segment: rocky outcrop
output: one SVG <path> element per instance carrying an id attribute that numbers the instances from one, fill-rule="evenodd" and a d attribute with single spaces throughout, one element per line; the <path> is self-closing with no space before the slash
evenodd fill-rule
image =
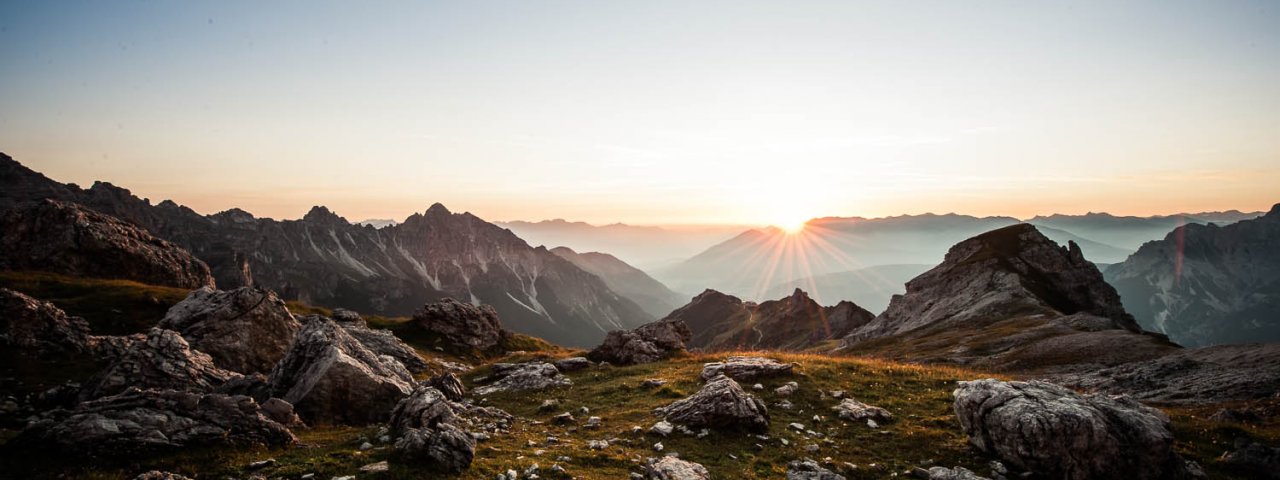
<path id="1" fill-rule="evenodd" d="M 76 276 L 135 280 L 144 283 L 185 288 L 195 288 L 214 284 L 209 267 L 181 247 L 153 236 L 144 229 L 111 216 L 103 214 L 73 203 L 49 200 L 20 204 L 0 212 L 0 270 L 37 270 Z"/>
<path id="2" fill-rule="evenodd" d="M 136 343 L 86 384 L 80 393 L 82 399 L 98 398 L 120 393 L 131 387 L 199 393 L 211 392 L 237 374 L 215 366 L 208 355 L 190 348 L 187 342 L 176 332 L 153 327 L 144 341 Z"/>
<path id="3" fill-rule="evenodd" d="M 588 353 L 587 358 L 594 361 L 620 365 L 629 365 L 654 362 L 662 360 L 685 351 L 685 342 L 692 338 L 688 328 L 682 321 L 659 321 L 646 324 L 629 331 L 612 331 L 607 334 L 602 344 Z"/>
<path id="4" fill-rule="evenodd" d="M 732 378 L 720 376 L 708 381 L 698 392 L 691 396 L 656 410 L 666 421 L 695 428 L 700 427 L 719 429 L 743 429 L 751 431 L 763 431 L 767 429 L 769 419 L 767 409 L 763 402 L 754 396 L 747 393 Z"/>
<path id="5" fill-rule="evenodd" d="M 811 459 L 790 461 L 787 465 L 786 480 L 843 480 L 846 478 L 821 466 L 815 461 Z"/>
<path id="6" fill-rule="evenodd" d="M 584 357 L 568 357 L 566 358 L 558 359 L 552 362 L 555 367 L 563 373 L 565 373 L 582 370 L 592 367 L 592 362 Z"/>
<path id="7" fill-rule="evenodd" d="M 693 462 L 682 460 L 674 456 L 665 456 L 657 459 L 651 458 L 646 460 L 644 477 L 648 480 L 708 480 L 712 478 L 706 467 Z"/>
<path id="8" fill-rule="evenodd" d="M 842 343 L 848 352 L 890 357 L 915 362 L 947 362 L 1001 370 L 1028 371 L 1086 370 L 1159 357 L 1178 348 L 1159 335 L 1143 333 L 1121 305 L 1117 293 L 1104 280 L 1094 264 L 1086 260 L 1075 242 L 1061 248 L 1029 224 L 1019 224 L 984 233 L 954 245 L 939 265 L 908 282 L 905 294 L 893 297 L 888 308 L 873 321 L 849 334 Z"/>
<path id="9" fill-rule="evenodd" d="M 475 389 L 474 394 L 483 396 L 498 392 L 530 390 L 542 390 L 547 388 L 572 386 L 572 382 L 561 374 L 559 370 L 552 364 L 541 362 L 529 362 L 520 364 L 495 364 L 491 367 L 493 374 L 487 379 L 493 382 Z"/>
<path id="10" fill-rule="evenodd" d="M 438 203 L 394 226 L 379 228 L 353 224 L 323 207 L 315 207 L 300 220 L 260 219 L 238 208 L 206 216 L 168 200 L 154 204 L 110 183 L 98 182 L 88 189 L 56 182 L 0 154 L 0 206 L 47 198 L 73 202 L 140 226 L 159 237 L 179 245 L 207 263 L 222 287 L 258 286 L 276 291 L 282 298 L 388 316 L 408 316 L 425 302 L 451 297 L 475 304 L 491 304 L 510 330 L 540 337 L 561 345 L 585 347 L 598 343 L 607 331 L 633 328 L 653 318 L 631 301 L 611 290 L 601 279 L 542 247 L 534 248 L 514 234 L 469 213 L 453 213 Z"/>
<path id="11" fill-rule="evenodd" d="M 1083 372 L 1048 376 L 1053 382 L 1087 390 L 1116 394 L 1126 394 L 1143 401 L 1165 404 L 1207 404 L 1268 398 L 1280 390 L 1280 343 L 1228 345 L 1179 350 L 1165 356 L 1151 360 L 1128 363 L 1108 368 Z"/>
<path id="12" fill-rule="evenodd" d="M 455 411 L 448 398 L 444 393 L 434 387 L 423 384 L 416 387 L 412 393 L 397 403 L 392 412 L 388 423 L 394 435 L 399 435 L 412 429 L 434 428 L 443 423 L 451 423 L 456 419 Z"/>
<path id="13" fill-rule="evenodd" d="M 771 358 L 742 356 L 733 356 L 721 362 L 706 363 L 700 375 L 703 380 L 709 380 L 721 375 L 743 381 L 769 377 L 791 375 L 796 364 L 792 363 L 783 363 Z"/>
<path id="14" fill-rule="evenodd" d="M 68 315 L 62 310 L 50 303 L 38 300 L 16 291 L 0 288 L 0 346 L 16 348 L 42 356 L 55 355 L 67 355 L 88 352 L 90 348 L 89 325 L 84 319 Z"/>
<path id="15" fill-rule="evenodd" d="M 443 337 L 447 343 L 447 347 L 451 347 L 456 351 L 472 351 L 487 352 L 499 347 L 505 334 L 497 313 L 493 307 L 486 305 L 479 306 L 468 303 L 459 302 L 451 298 L 446 298 L 438 302 L 426 304 L 414 313 L 412 320 L 427 331 Z"/>
<path id="16" fill-rule="evenodd" d="M 181 449 L 214 446 L 265 446 L 274 447 L 295 443 L 295 438 L 286 427 L 266 417 L 257 403 L 250 397 L 131 388 L 119 394 L 82 403 L 71 411 L 55 411 L 33 422 L 24 432 L 21 438 L 39 445 L 76 455 L 109 456 L 172 452 Z"/>
<path id="17" fill-rule="evenodd" d="M 1073 480 L 1098 479 L 1169 479 L 1192 478 L 1192 473 L 1184 460 L 1174 453 L 1169 420 L 1162 412 L 1127 398 L 1077 394 L 1065 388 L 1045 382 L 1009 382 L 987 379 L 961 383 L 954 393 L 954 409 L 971 444 L 981 450 L 995 455 L 1008 465 L 1040 476 Z"/>
<path id="18" fill-rule="evenodd" d="M 1120 293 L 1126 307 L 1144 328 L 1165 334 L 1179 344 L 1189 346 L 1280 341 L 1280 248 L 1280 203 L 1264 216 L 1223 226 L 1193 223 L 1173 228 L 1160 240 L 1146 243 L 1125 261 L 1111 266 L 1106 271 L 1106 278 Z"/>
<path id="19" fill-rule="evenodd" d="M 209 354 L 219 367 L 241 373 L 268 373 L 283 357 L 290 343 L 301 327 L 280 299 L 273 292 L 250 287 L 243 287 L 228 291 L 219 291 L 205 287 L 191 292 L 186 299 L 172 307 L 157 325 L 161 328 L 177 331 L 196 349 Z"/>
<path id="20" fill-rule="evenodd" d="M 367 328 L 362 322 L 341 321 L 335 318 L 338 323 L 349 334 L 371 351 L 379 355 L 385 355 L 396 359 L 412 373 L 421 373 L 430 370 L 430 364 L 410 346 L 388 330 Z"/>
<path id="21" fill-rule="evenodd" d="M 837 306 L 823 307 L 813 300 L 803 291 L 797 288 L 790 296 L 757 304 L 709 289 L 697 296 L 688 304 L 670 313 L 664 320 L 679 320 L 687 324 L 692 334 L 687 346 L 701 350 L 803 350 L 830 340 L 837 340 L 874 319 L 873 314 L 850 302 L 840 302 Z"/>
<path id="22" fill-rule="evenodd" d="M 406 462 L 426 464 L 444 471 L 455 472 L 463 470 L 469 467 L 474 457 L 476 441 L 470 434 L 451 424 L 444 423 L 433 429 L 412 429 L 408 431 L 396 441 L 394 447 L 399 458 Z"/>
<path id="23" fill-rule="evenodd" d="M 412 391 L 413 377 L 395 358 L 376 355 L 329 318 L 316 316 L 307 320 L 306 325 L 297 335 L 284 357 L 272 371 L 269 381 L 271 394 L 291 403 L 302 418 L 309 423 L 329 423 L 362 424 L 385 421 L 395 405 Z"/>
<path id="24" fill-rule="evenodd" d="M 465 387 L 460 379 L 454 374 L 449 372 L 445 372 L 428 379 L 425 384 L 437 389 L 442 393 L 451 401 L 458 402 L 462 400 L 466 392 Z"/>

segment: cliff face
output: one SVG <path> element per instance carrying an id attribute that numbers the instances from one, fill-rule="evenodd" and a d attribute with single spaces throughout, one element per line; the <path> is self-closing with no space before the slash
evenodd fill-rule
<path id="1" fill-rule="evenodd" d="M 736 297 L 712 290 L 708 290 L 697 296 L 688 304 L 672 312 L 665 320 L 680 320 L 686 323 L 693 334 L 689 347 L 705 350 L 762 349 L 801 350 L 817 346 L 826 341 L 837 339 L 872 319 L 874 315 L 850 302 L 841 302 L 834 306 L 821 306 L 801 290 L 796 289 L 791 296 L 760 303 L 744 302 Z"/>
<path id="2" fill-rule="evenodd" d="M 1164 333 L 1176 342 L 1186 345 L 1208 345 L 1230 343 L 1263 342 L 1280 340 L 1280 204 L 1264 216 L 1223 226 L 1188 224 L 1172 231 L 1164 239 L 1146 243 L 1128 259 L 1107 269 L 1106 277 L 1118 290 L 1127 308 L 1144 328 Z"/>
<path id="3" fill-rule="evenodd" d="M 315 207 L 301 220 L 276 221 L 235 209 L 204 216 L 168 200 L 155 206 L 124 189 L 100 182 L 88 189 L 60 184 L 5 157 L 0 157 L 0 181 L 21 188 L 4 188 L 0 196 L 0 206 L 51 197 L 123 219 L 189 250 L 195 257 L 207 262 L 221 289 L 252 285 L 276 290 L 282 298 L 385 315 L 408 315 L 424 303 L 448 297 L 492 305 L 510 330 L 535 335 L 557 343 L 578 346 L 594 345 L 610 330 L 633 328 L 653 318 L 631 301 L 611 290 L 602 280 L 543 248 L 533 248 L 510 232 L 468 213 L 455 214 L 438 204 L 400 224 L 378 228 L 353 224 L 323 207 Z"/>
<path id="4" fill-rule="evenodd" d="M 0 211 L 0 269 L 15 270 L 37 270 L 69 275 L 132 280 L 150 284 L 187 288 L 215 285 L 208 266 L 178 246 L 153 236 L 145 230 L 107 215 L 101 214 L 75 204 L 51 200 L 41 200 L 12 206 Z"/>

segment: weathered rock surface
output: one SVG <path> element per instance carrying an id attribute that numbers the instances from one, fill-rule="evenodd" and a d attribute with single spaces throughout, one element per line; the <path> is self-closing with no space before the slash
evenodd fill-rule
<path id="1" fill-rule="evenodd" d="M 1168 404 L 1205 404 L 1266 398 L 1280 391 L 1280 343 L 1227 345 L 1180 350 L 1153 360 L 1129 363 L 1095 371 L 1049 376 L 1053 382 L 1083 389 L 1115 394 L 1127 394 L 1144 401 Z"/>
<path id="2" fill-rule="evenodd" d="M 434 376 L 427 380 L 425 384 L 435 388 L 445 395 L 451 401 L 458 402 L 462 400 L 466 392 L 465 386 L 457 376 L 450 372 L 446 372 L 439 375 Z"/>
<path id="3" fill-rule="evenodd" d="M 444 393 L 431 386 L 423 384 L 416 387 L 412 393 L 397 403 L 391 414 L 389 422 L 393 435 L 399 435 L 412 429 L 433 429 L 443 423 L 451 423 L 456 419 L 455 410 Z"/>
<path id="4" fill-rule="evenodd" d="M 193 480 L 189 477 L 164 471 L 153 470 L 138 475 L 132 480 Z"/>
<path id="5" fill-rule="evenodd" d="M 657 459 L 649 458 L 646 463 L 645 470 L 647 480 L 708 480 L 712 477 L 704 466 L 693 462 L 682 460 L 673 456 L 665 456 Z"/>
<path id="6" fill-rule="evenodd" d="M 972 471 L 962 467 L 949 468 L 936 466 L 930 468 L 926 471 L 927 475 L 927 480 L 991 480 L 978 475 Z"/>
<path id="7" fill-rule="evenodd" d="M 292 404 L 279 398 L 272 397 L 262 403 L 261 408 L 265 416 L 276 422 L 288 427 L 305 426 L 305 424 L 294 410 Z"/>
<path id="8" fill-rule="evenodd" d="M 884 423 L 892 420 L 892 414 L 888 411 L 882 408 L 866 404 L 851 398 L 844 398 L 840 403 L 832 408 L 837 414 L 839 418 L 851 421 L 863 422 L 867 420 L 873 420 L 878 423 Z"/>
<path id="9" fill-rule="evenodd" d="M 668 421 L 690 427 L 703 427 L 721 429 L 732 429 L 739 428 L 751 431 L 763 431 L 767 429 L 769 419 L 767 409 L 764 403 L 754 396 L 747 393 L 732 378 L 720 376 L 709 380 L 697 393 L 656 410 Z"/>
<path id="10" fill-rule="evenodd" d="M 591 361 L 583 357 L 567 357 L 569 358 L 558 359 L 552 362 L 555 367 L 563 373 L 587 369 L 591 367 Z"/>
<path id="11" fill-rule="evenodd" d="M 390 330 L 376 329 L 370 329 L 361 322 L 352 322 L 348 320 L 338 322 L 348 333 L 359 341 L 367 348 L 377 354 L 393 357 L 412 373 L 421 373 L 430 369 L 429 363 L 411 347 L 397 337 Z"/>
<path id="12" fill-rule="evenodd" d="M 546 388 L 571 386 L 572 382 L 567 378 L 561 375 L 559 370 L 552 364 L 541 362 L 529 362 L 520 364 L 496 364 L 492 365 L 493 375 L 489 378 L 496 381 L 490 384 L 475 389 L 474 394 L 483 396 L 496 392 L 530 390 L 541 390 Z"/>
<path id="13" fill-rule="evenodd" d="M 363 424 L 386 420 L 393 407 L 412 391 L 413 378 L 397 359 L 375 354 L 331 319 L 313 316 L 295 338 L 287 353 L 271 373 L 269 381 L 272 395 L 290 402 L 301 417 L 309 423 L 330 423 Z"/>
<path id="14" fill-rule="evenodd" d="M 238 374 L 216 367 L 208 355 L 190 348 L 185 339 L 176 332 L 154 327 L 148 332 L 145 341 L 136 343 L 86 384 L 80 393 L 82 399 L 98 398 L 120 393 L 131 387 L 199 393 L 211 392 Z"/>
<path id="15" fill-rule="evenodd" d="M 414 313 L 413 320 L 426 330 L 441 336 L 453 347 L 457 350 L 489 351 L 499 347 L 505 333 L 496 311 L 493 307 L 486 305 L 477 306 L 470 303 L 460 302 L 451 298 L 445 298 L 438 302 L 426 304 Z"/>
<path id="16" fill-rule="evenodd" d="M 681 320 L 652 322 L 628 331 L 610 331 L 601 344 L 587 354 L 587 358 L 593 361 L 606 362 L 617 365 L 629 365 L 659 361 L 685 351 L 685 342 L 691 338 L 691 334 L 687 326 Z"/>
<path id="17" fill-rule="evenodd" d="M 738 380 L 744 381 L 767 377 L 788 375 L 793 374 L 795 363 L 781 363 L 774 359 L 761 357 L 735 356 L 720 362 L 706 363 L 701 373 L 702 380 L 709 380 L 717 376 L 722 375 Z"/>
<path id="18" fill-rule="evenodd" d="M 249 287 L 243 287 L 228 291 L 219 291 L 206 287 L 191 292 L 186 299 L 171 308 L 157 326 L 179 332 L 194 348 L 210 355 L 219 367 L 245 374 L 270 372 L 283 356 L 295 334 L 300 330 L 301 326 L 278 297 L 270 291 Z"/>
<path id="19" fill-rule="evenodd" d="M 796 460 L 789 462 L 787 466 L 786 477 L 787 480 L 844 480 L 844 477 L 821 466 L 815 461 L 811 459 L 805 459 L 803 460 Z"/>
<path id="20" fill-rule="evenodd" d="M 93 455 L 125 455 L 170 452 L 180 449 L 207 446 L 248 446 L 252 445 L 281 446 L 295 442 L 293 435 L 286 427 L 266 417 L 257 403 L 249 397 L 129 388 L 123 393 L 82 403 L 71 411 L 55 411 L 33 422 L 23 433 L 23 438 L 69 453 Z"/>
<path id="21" fill-rule="evenodd" d="M 1060 386 L 1044 382 L 1008 382 L 986 379 L 961 383 L 954 393 L 955 411 L 970 442 L 979 449 L 996 455 L 1008 465 L 1046 477 L 1076 480 L 1095 479 L 1170 479 L 1193 478 L 1186 462 L 1173 451 L 1173 440 L 1168 417 L 1161 412 L 1124 397 L 1113 398 L 1097 395 L 1080 395 Z"/>
<path id="22" fill-rule="evenodd" d="M 445 423 L 431 429 L 410 429 L 395 442 L 395 449 L 398 456 L 406 462 L 421 463 L 452 472 L 464 470 L 469 467 L 474 457 L 475 447 L 475 438 L 452 424 Z"/>
<path id="23" fill-rule="evenodd" d="M 209 267 L 181 247 L 156 237 L 144 229 L 111 216 L 99 213 L 77 204 L 50 200 L 19 204 L 0 212 L 0 270 L 37 270 L 76 276 L 135 280 L 144 283 L 185 288 L 196 288 L 215 284 Z"/>
<path id="24" fill-rule="evenodd" d="M 88 352 L 90 343 L 88 323 L 82 318 L 70 316 L 51 303 L 38 300 L 16 291 L 0 288 L 0 345 L 22 349 L 41 355 L 64 355 Z"/>

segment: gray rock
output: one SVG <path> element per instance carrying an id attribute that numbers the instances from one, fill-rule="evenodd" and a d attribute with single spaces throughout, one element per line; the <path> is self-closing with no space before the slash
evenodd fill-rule
<path id="1" fill-rule="evenodd" d="M 552 364 L 541 362 L 530 362 L 519 364 L 493 364 L 494 374 L 490 379 L 497 379 L 493 383 L 475 389 L 474 394 L 483 396 L 498 392 L 532 390 L 542 390 L 547 388 L 572 386 L 572 382 L 561 374 Z"/>
<path id="2" fill-rule="evenodd" d="M 399 435 L 411 429 L 433 429 L 444 423 L 453 423 L 456 419 L 456 412 L 445 394 L 433 387 L 425 384 L 419 384 L 411 394 L 400 401 L 393 410 L 390 417 L 389 424 L 392 435 Z"/>
<path id="3" fill-rule="evenodd" d="M 602 343 L 588 354 L 587 358 L 593 361 L 610 363 L 616 365 L 629 365 L 654 362 L 662 360 L 685 351 L 685 343 L 693 336 L 684 321 L 674 320 L 667 320 L 648 323 L 629 331 L 618 330 L 609 332 Z"/>
<path id="4" fill-rule="evenodd" d="M 23 433 L 20 441 L 27 441 L 63 452 L 96 456 L 115 456 L 172 452 L 188 448 L 215 446 L 241 446 L 262 445 L 274 447 L 295 443 L 295 438 L 287 428 L 264 415 L 259 405 L 250 397 L 130 388 L 122 393 L 82 403 L 71 411 L 53 411 L 32 422 Z"/>
<path id="5" fill-rule="evenodd" d="M 446 298 L 438 302 L 426 304 L 414 313 L 413 320 L 426 330 L 443 337 L 455 351 L 462 350 L 490 351 L 498 347 L 506 334 L 493 307 L 486 305 L 479 306 L 457 301 L 451 298 Z"/>
<path id="6" fill-rule="evenodd" d="M 238 374 L 216 367 L 209 355 L 191 349 L 186 340 L 176 332 L 153 327 L 148 333 L 145 340 L 134 344 L 104 370 L 97 374 L 81 389 L 80 398 L 86 400 L 121 393 L 130 387 L 203 393 L 212 391 Z"/>
<path id="7" fill-rule="evenodd" d="M 352 325 L 356 325 L 362 327 L 367 327 L 367 323 L 357 312 L 342 308 L 334 308 L 331 313 L 331 318 L 343 326 Z"/>
<path id="8" fill-rule="evenodd" d="M 444 394 L 449 400 L 457 402 L 462 400 L 466 392 L 465 386 L 459 378 L 452 373 L 446 372 L 439 375 L 433 376 L 424 383 L 435 388 Z"/>
<path id="9" fill-rule="evenodd" d="M 691 427 L 706 427 L 716 429 L 726 429 L 741 428 L 752 431 L 763 431 L 767 429 L 769 420 L 766 405 L 756 397 L 747 393 L 731 378 L 721 376 L 710 380 L 696 393 L 657 410 L 667 421 Z"/>
<path id="10" fill-rule="evenodd" d="M 925 473 L 926 480 L 990 480 L 962 467 L 948 468 L 937 466 L 929 468 Z"/>
<path id="11" fill-rule="evenodd" d="M 153 470 L 140 474 L 132 480 L 193 480 L 189 477 L 164 471 Z"/>
<path id="12" fill-rule="evenodd" d="M 14 347 L 44 356 L 65 355 L 88 352 L 90 348 L 89 324 L 83 319 L 69 315 L 51 303 L 38 300 L 16 291 L 0 288 L 0 346 Z"/>
<path id="13" fill-rule="evenodd" d="M 829 470 L 823 467 L 813 460 L 809 459 L 795 460 L 788 463 L 786 475 L 786 480 L 844 480 L 844 477 Z"/>
<path id="14" fill-rule="evenodd" d="M 1124 397 L 1114 398 L 1097 395 L 1080 395 L 1060 386 L 1044 382 L 1008 382 L 986 379 L 961 383 L 954 393 L 954 409 L 970 442 L 980 450 L 994 454 L 1008 465 L 1046 477 L 1074 480 L 1097 479 L 1170 479 L 1193 478 L 1185 462 L 1174 453 L 1168 417 L 1161 412 Z"/>
<path id="15" fill-rule="evenodd" d="M 475 441 L 471 436 L 454 425 L 443 423 L 432 429 L 409 429 L 396 442 L 394 448 L 398 457 L 404 462 L 426 464 L 442 470 L 453 472 L 465 470 L 470 466 L 475 454 Z"/>
<path id="16" fill-rule="evenodd" d="M 696 463 L 682 460 L 674 456 L 665 456 L 658 459 L 651 458 L 647 459 L 645 469 L 645 478 L 649 480 L 708 480 L 712 477 L 705 467 Z"/>
<path id="17" fill-rule="evenodd" d="M 591 366 L 591 361 L 584 357 L 569 357 L 567 358 L 559 359 L 552 362 L 557 369 L 564 373 L 586 369 Z"/>
<path id="18" fill-rule="evenodd" d="M 305 425 L 301 419 L 295 412 L 292 404 L 279 398 L 271 398 L 261 404 L 261 408 L 264 415 L 276 422 L 289 427 L 300 427 Z"/>
<path id="19" fill-rule="evenodd" d="M 760 357 L 737 356 L 729 358 L 722 362 L 705 363 L 700 377 L 704 380 L 709 380 L 721 374 L 736 380 L 744 381 L 767 377 L 789 375 L 793 373 L 795 363 L 782 363 L 772 359 Z"/>
<path id="20" fill-rule="evenodd" d="M 1266 398 L 1280 390 L 1280 343 L 1226 345 L 1189 349 L 1183 349 L 1153 360 L 1128 363 L 1104 369 L 1098 369 L 1079 374 L 1067 374 L 1048 377 L 1051 381 L 1076 388 L 1114 394 L 1128 394 L 1140 400 L 1165 404 L 1208 404 Z"/>
<path id="21" fill-rule="evenodd" d="M 272 395 L 290 402 L 301 417 L 309 423 L 330 423 L 363 424 L 385 421 L 395 405 L 412 391 L 413 378 L 398 361 L 390 357 L 376 355 L 334 322 L 324 317 L 313 317 L 296 337 L 286 355 L 272 372 L 269 381 Z"/>
<path id="22" fill-rule="evenodd" d="M 361 323 L 344 322 L 338 321 L 340 325 L 351 335 L 371 351 L 379 355 L 389 356 L 396 359 L 412 373 L 421 373 L 429 370 L 429 363 L 424 359 L 411 347 L 388 330 L 368 328 Z"/>
<path id="23" fill-rule="evenodd" d="M 170 308 L 157 327 L 179 332 L 195 349 L 208 354 L 219 367 L 239 373 L 267 373 L 283 358 L 292 340 L 302 327 L 288 311 L 283 301 L 270 291 L 248 287 L 227 291 L 217 291 L 206 286 L 190 293 L 186 299 Z"/>
<path id="24" fill-rule="evenodd" d="M 851 398 L 844 398 L 840 403 L 831 409 L 836 411 L 839 418 L 851 421 L 858 421 L 873 420 L 878 423 L 889 422 L 892 418 L 892 414 L 886 410 L 879 407 L 868 405 Z"/>

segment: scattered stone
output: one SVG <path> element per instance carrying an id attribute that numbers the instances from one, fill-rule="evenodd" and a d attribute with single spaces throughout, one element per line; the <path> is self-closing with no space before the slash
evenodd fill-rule
<path id="1" fill-rule="evenodd" d="M 1113 398 L 1101 395 L 1081 395 L 1059 386 L 1044 382 L 1008 382 L 987 379 L 960 383 L 954 394 L 954 409 L 971 444 L 983 451 L 995 454 L 1004 462 L 1018 469 L 1047 477 L 1075 480 L 1095 478 L 1161 479 L 1193 478 L 1186 462 L 1174 452 L 1168 417 L 1161 412 L 1126 397 Z"/>
<path id="2" fill-rule="evenodd" d="M 365 465 L 359 468 L 360 471 L 366 473 L 380 473 L 389 471 L 389 465 L 387 461 L 381 461 L 374 463 Z"/>
<path id="3" fill-rule="evenodd" d="M 555 399 L 545 399 L 539 407 L 539 411 L 543 412 L 555 410 L 559 405 L 559 401 Z"/>
<path id="4" fill-rule="evenodd" d="M 278 462 L 273 458 L 269 458 L 264 460 L 252 462 L 246 467 L 250 470 L 256 470 L 264 468 L 275 465 Z"/>
<path id="5" fill-rule="evenodd" d="M 918 468 L 912 471 L 914 476 L 927 480 L 990 480 L 962 467 L 948 468 L 937 466 L 925 470 Z"/>
<path id="6" fill-rule="evenodd" d="M 208 354 L 219 367 L 239 373 L 268 373 L 286 355 L 291 342 L 302 327 L 285 306 L 284 302 L 271 291 L 250 287 L 243 287 L 227 291 L 219 291 L 209 287 L 203 287 L 192 292 L 181 302 L 171 307 L 157 327 L 177 331 L 190 343 L 192 348 Z"/>
<path id="7" fill-rule="evenodd" d="M 662 379 L 645 379 L 641 384 L 642 387 L 647 388 L 655 388 L 660 387 L 666 384 L 668 380 Z"/>
<path id="8" fill-rule="evenodd" d="M 591 361 L 584 357 L 569 357 L 567 358 L 559 359 L 552 362 L 552 363 L 557 369 L 563 373 L 582 370 L 589 368 L 591 365 Z"/>
<path id="9" fill-rule="evenodd" d="M 532 390 L 541 390 L 553 387 L 564 387 L 571 386 L 572 382 L 561 374 L 552 364 L 540 362 L 531 362 L 519 364 L 497 364 L 493 365 L 494 373 L 491 379 L 497 380 L 491 384 L 474 389 L 474 394 L 482 396 L 497 392 Z"/>
<path id="10" fill-rule="evenodd" d="M 806 427 L 802 424 L 798 423 L 790 423 L 788 426 L 789 428 L 800 431 L 804 431 Z"/>
<path id="11" fill-rule="evenodd" d="M 674 429 L 674 425 L 666 420 L 662 420 L 657 422 L 651 427 L 649 431 L 656 434 L 661 435 L 665 437 L 672 433 Z"/>
<path id="12" fill-rule="evenodd" d="M 600 427 L 602 421 L 600 417 L 596 416 L 590 416 L 584 426 L 588 428 L 596 429 Z"/>
<path id="13" fill-rule="evenodd" d="M 370 450 L 374 448 L 373 444 L 367 441 L 364 441 L 358 448 L 359 450 L 364 451 Z"/>
<path id="14" fill-rule="evenodd" d="M 803 448 L 806 452 L 811 453 L 815 453 L 819 451 L 820 449 L 819 445 L 815 444 L 808 444 L 803 447 Z"/>
<path id="15" fill-rule="evenodd" d="M 867 427 L 872 428 L 870 429 L 875 429 L 879 428 L 879 424 L 873 419 L 867 418 L 866 423 Z"/>
<path id="16" fill-rule="evenodd" d="M 829 395 L 836 399 L 841 399 L 845 396 L 845 391 L 841 390 L 833 390 L 829 392 Z"/>
<path id="17" fill-rule="evenodd" d="M 795 392 L 798 388 L 798 383 L 793 381 L 794 382 L 788 382 L 782 386 L 775 389 L 775 394 L 782 396 L 788 396 Z"/>
<path id="18" fill-rule="evenodd" d="M 394 358 L 376 355 L 330 319 L 316 316 L 308 319 L 306 325 L 294 340 L 286 355 L 272 371 L 269 381 L 272 395 L 290 402 L 301 417 L 309 423 L 365 424 L 386 421 L 394 406 L 413 391 L 414 380 L 409 372 Z"/>
<path id="19" fill-rule="evenodd" d="M 665 456 L 659 459 L 650 458 L 646 460 L 646 479 L 651 480 L 709 480 L 711 476 L 705 467 L 696 463 L 682 460 L 674 456 Z"/>
<path id="20" fill-rule="evenodd" d="M 606 440 L 590 440 L 588 443 L 588 448 L 595 450 L 601 450 L 606 448 L 609 446 L 609 442 Z"/>
<path id="21" fill-rule="evenodd" d="M 821 466 L 815 461 L 811 459 L 806 459 L 802 460 L 794 460 L 787 464 L 786 480 L 845 480 L 845 477 L 835 473 Z"/>
<path id="22" fill-rule="evenodd" d="M 886 410 L 882 408 L 865 404 L 852 398 L 844 398 L 840 403 L 832 408 L 841 419 L 852 421 L 875 420 L 879 422 L 889 422 L 892 418 L 892 414 Z"/>
<path id="23" fill-rule="evenodd" d="M 457 350 L 468 350 L 489 351 L 499 347 L 506 333 L 502 326 L 496 311 L 491 306 L 485 305 L 479 306 L 457 301 L 451 298 L 446 298 L 438 302 L 427 304 L 414 313 L 413 320 L 428 331 L 443 337 Z"/>
<path id="24" fill-rule="evenodd" d="M 33 421 L 18 440 L 49 446 L 59 451 L 94 456 L 110 456 L 170 452 L 192 447 L 265 445 L 274 447 L 291 444 L 297 441 L 287 427 L 266 417 L 253 399 L 248 397 L 130 388 L 122 393 L 81 403 L 70 411 L 57 410 Z"/>
<path id="25" fill-rule="evenodd" d="M 194 480 L 189 477 L 169 472 L 156 470 L 153 470 L 140 474 L 132 480 Z"/>
<path id="26" fill-rule="evenodd" d="M 754 390 L 763 390 L 764 388 L 763 384 L 757 383 L 752 386 L 753 391 Z"/>
<path id="27" fill-rule="evenodd" d="M 577 422 L 575 418 L 570 412 L 565 412 L 560 414 L 559 414 L 552 417 L 552 422 L 556 424 L 569 424 Z"/>
<path id="28" fill-rule="evenodd" d="M 450 372 L 446 372 L 439 375 L 433 376 L 425 382 L 435 388 L 445 395 L 445 397 L 452 401 L 458 402 L 463 400 L 466 390 L 464 384 L 457 376 Z"/>
<path id="29" fill-rule="evenodd" d="M 612 331 L 607 334 L 602 344 L 588 353 L 587 358 L 599 362 L 607 362 L 618 365 L 629 365 L 659 361 L 685 350 L 685 343 L 693 337 L 688 326 L 681 320 L 665 320 L 646 324 L 629 331 Z"/>
<path id="30" fill-rule="evenodd" d="M 793 363 L 781 363 L 773 359 L 758 357 L 735 356 L 729 358 L 722 362 L 705 363 L 701 376 L 702 380 L 710 380 L 721 374 L 736 380 L 753 380 L 753 379 L 792 374 L 795 366 Z"/>
<path id="31" fill-rule="evenodd" d="M 664 416 L 665 420 L 687 426 L 717 428 L 744 428 L 751 431 L 765 431 L 768 426 L 768 415 L 766 406 L 758 398 L 746 393 L 732 378 L 721 376 L 709 380 L 696 394 L 658 409 L 658 413 Z"/>

